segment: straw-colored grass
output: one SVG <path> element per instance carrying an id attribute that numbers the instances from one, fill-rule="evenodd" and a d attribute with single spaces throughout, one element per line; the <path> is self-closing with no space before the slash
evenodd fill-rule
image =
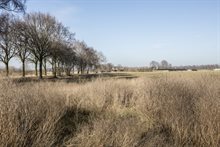
<path id="1" fill-rule="evenodd" d="M 27 146 L 41 147 L 50 146 L 91 147 L 131 147 L 180 146 L 211 146 L 216 147 L 220 146 L 220 76 L 217 74 L 208 73 L 206 74 L 198 74 L 195 76 L 188 76 L 181 74 L 160 76 L 156 78 L 149 78 L 144 77 L 135 79 L 110 79 L 106 80 L 98 79 L 87 83 L 81 84 L 61 82 L 18 82 L 8 79 L 0 79 L 0 146 L 20 147 Z"/>

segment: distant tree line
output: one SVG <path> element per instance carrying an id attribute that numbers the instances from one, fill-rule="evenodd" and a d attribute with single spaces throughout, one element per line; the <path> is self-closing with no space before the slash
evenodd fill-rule
<path id="1" fill-rule="evenodd" d="M 173 65 L 168 62 L 169 61 L 163 60 L 161 62 L 153 61 L 150 62 L 149 66 L 139 67 L 130 67 L 126 66 L 118 65 L 117 66 L 112 64 L 112 63 L 103 64 L 100 66 L 100 70 L 103 72 L 116 72 L 120 71 L 125 72 L 150 72 L 154 70 L 168 70 L 172 71 L 181 70 L 201 70 L 203 69 L 208 70 L 219 69 L 220 67 L 220 65 L 216 64 L 202 65 L 195 65 L 177 66 L 171 66 Z"/>
<path id="2" fill-rule="evenodd" d="M 35 74 L 41 78 L 43 77 L 43 70 L 45 75 L 47 75 L 47 64 L 51 64 L 53 76 L 56 77 L 62 73 L 60 72 L 64 72 L 68 75 L 70 75 L 73 69 L 77 69 L 79 73 L 89 73 L 89 71 L 97 69 L 100 65 L 105 59 L 102 53 L 97 51 L 93 48 L 88 46 L 84 41 L 80 41 L 75 39 L 75 33 L 70 32 L 69 28 L 65 26 L 54 17 L 48 14 L 40 13 L 33 13 L 25 14 L 21 19 L 9 13 L 3 12 L 0 16 L 0 61 L 5 64 L 6 76 L 10 75 L 9 74 L 9 63 L 12 58 L 17 57 L 21 61 L 22 65 L 22 74 L 24 78 L 25 74 L 25 68 L 26 62 L 32 62 L 35 66 Z M 2 5 L 7 9 L 7 6 Z M 16 9 L 19 6 L 15 6 Z"/>
<path id="3" fill-rule="evenodd" d="M 216 64 L 200 65 L 194 65 L 178 66 L 172 66 L 172 64 L 171 64 L 167 61 L 165 60 L 160 61 L 162 62 L 152 61 L 150 63 L 150 68 L 153 69 L 198 69 L 196 70 L 203 69 L 213 69 L 220 68 L 220 65 Z"/>
<path id="4" fill-rule="evenodd" d="M 208 64 L 206 65 L 193 65 L 179 66 L 173 66 L 174 69 L 195 69 L 200 70 L 204 69 L 211 70 L 215 69 L 220 68 L 220 65 L 216 64 Z"/>
<path id="5" fill-rule="evenodd" d="M 150 68 L 153 69 L 165 69 L 172 68 L 172 64 L 168 63 L 168 61 L 164 60 L 160 61 L 162 62 L 152 61 L 150 63 Z"/>
<path id="6" fill-rule="evenodd" d="M 139 72 L 149 72 L 155 70 L 169 70 L 174 71 L 179 69 L 180 70 L 189 70 L 187 69 L 196 70 L 201 70 L 203 69 L 208 70 L 219 69 L 220 67 L 220 65 L 219 64 L 215 64 L 199 65 L 192 65 L 178 66 L 174 66 L 166 60 L 161 60 L 163 61 L 159 62 L 153 60 L 153 61 L 150 62 L 149 66 L 139 67 L 130 67 L 119 65 L 116 66 L 111 63 L 103 64 L 100 67 L 101 71 L 104 72 L 118 71 Z"/>

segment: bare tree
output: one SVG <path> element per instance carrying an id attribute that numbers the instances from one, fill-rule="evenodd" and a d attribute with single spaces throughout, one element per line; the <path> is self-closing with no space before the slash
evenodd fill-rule
<path id="1" fill-rule="evenodd" d="M 106 58 L 103 54 L 102 52 L 99 52 L 95 50 L 92 48 L 90 48 L 90 55 L 91 55 L 89 59 L 91 60 L 88 62 L 88 68 L 87 73 L 89 73 L 89 69 L 95 70 L 101 67 L 101 63 L 102 65 L 105 61 L 106 63 Z"/>
<path id="2" fill-rule="evenodd" d="M 46 77 L 47 75 L 47 58 L 44 58 L 43 62 L 44 74 Z"/>
<path id="3" fill-rule="evenodd" d="M 162 69 L 163 68 L 169 68 L 169 64 L 166 60 L 162 60 L 160 65 Z"/>
<path id="4" fill-rule="evenodd" d="M 151 61 L 150 63 L 150 67 L 154 69 L 158 69 L 160 64 L 156 61 Z"/>
<path id="5" fill-rule="evenodd" d="M 29 39 L 25 34 L 26 28 L 24 22 L 18 19 L 13 23 L 14 34 L 13 37 L 14 39 L 13 40 L 16 50 L 17 54 L 16 55 L 20 60 L 22 64 L 22 76 L 25 77 L 25 65 L 26 61 L 30 54 L 28 46 L 28 39 Z"/>
<path id="6" fill-rule="evenodd" d="M 63 63 L 65 72 L 67 76 L 70 76 L 71 74 L 71 70 L 74 69 L 75 64 L 76 66 L 76 61 L 77 57 L 76 59 L 75 47 L 71 46 L 65 46 L 67 47 L 63 49 L 65 49 L 62 55 L 64 56 L 61 58 L 61 62 Z"/>
<path id="7" fill-rule="evenodd" d="M 93 69 L 91 68 L 97 64 L 99 59 L 98 58 L 96 51 L 92 48 L 91 47 L 87 47 L 85 50 L 85 62 L 87 70 L 87 74 L 89 73 L 90 69 Z"/>
<path id="8" fill-rule="evenodd" d="M 52 60 L 50 62 L 53 68 L 53 73 L 54 77 L 56 77 L 57 71 L 57 67 L 61 61 L 64 65 L 65 64 L 67 60 L 71 60 L 72 58 L 72 51 L 70 48 L 71 43 L 75 40 L 74 38 L 74 34 L 70 32 L 68 28 L 66 27 L 61 23 L 57 23 L 56 25 L 56 29 L 54 34 L 52 37 L 52 44 L 50 48 L 49 49 L 49 54 Z M 68 52 L 69 51 L 71 52 Z"/>
<path id="9" fill-rule="evenodd" d="M 56 41 L 52 42 L 52 44 L 49 50 L 49 54 L 51 58 L 51 61 L 49 59 L 50 64 L 51 62 L 52 68 L 53 75 L 56 79 L 57 75 L 57 65 L 59 57 L 61 53 L 61 46 L 60 42 L 54 42 Z"/>
<path id="10" fill-rule="evenodd" d="M 75 45 L 76 51 L 77 63 L 78 69 L 78 73 L 81 72 L 81 74 L 84 73 L 84 72 L 86 69 L 88 74 L 90 70 L 93 70 L 97 68 L 101 65 L 101 62 L 105 61 L 105 57 L 104 56 L 101 52 L 97 52 L 96 50 L 91 47 L 88 47 L 84 41 L 80 42 L 81 41 L 76 41 Z"/>
<path id="11" fill-rule="evenodd" d="M 111 63 L 107 63 L 106 66 L 106 70 L 109 72 L 111 72 L 113 67 L 115 66 Z"/>
<path id="12" fill-rule="evenodd" d="M 78 70 L 78 74 L 80 71 L 82 75 L 83 74 L 85 69 L 87 65 L 86 59 L 87 57 L 86 50 L 87 46 L 85 42 L 83 41 L 76 41 L 75 45 L 76 49 L 77 62 Z"/>
<path id="13" fill-rule="evenodd" d="M 30 13 L 32 14 L 27 14 L 24 18 L 25 22 L 27 26 L 26 33 L 27 37 L 30 38 L 29 41 L 30 51 L 39 62 L 39 77 L 40 79 L 43 78 L 42 71 L 43 63 L 44 57 L 45 59 L 48 55 L 48 51 L 50 48 L 52 43 L 51 38 L 53 37 L 54 33 L 56 30 L 56 19 L 48 14 L 38 13 Z"/>
<path id="14" fill-rule="evenodd" d="M 13 34 L 14 36 L 12 25 L 13 15 L 7 14 L 9 13 L 3 13 L 5 14 L 1 14 L 0 19 L 0 52 L 0 61 L 4 63 L 6 68 L 6 76 L 10 75 L 9 74 L 9 61 L 15 56 L 16 52 L 13 42 Z"/>
<path id="15" fill-rule="evenodd" d="M 25 4 L 26 0 L 0 0 L 0 9 L 3 9 L 8 11 L 23 12 L 24 12 L 25 8 Z"/>
<path id="16" fill-rule="evenodd" d="M 27 61 L 28 61 L 34 64 L 35 66 L 35 76 L 38 76 L 38 59 L 36 58 L 37 57 L 32 54 L 31 53 L 27 59 Z"/>

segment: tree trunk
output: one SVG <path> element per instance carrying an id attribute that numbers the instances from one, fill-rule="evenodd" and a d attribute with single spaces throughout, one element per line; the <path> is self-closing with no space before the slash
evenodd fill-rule
<path id="1" fill-rule="evenodd" d="M 72 69 L 73 71 L 73 76 L 74 74 L 74 70 L 75 72 L 74 68 L 74 64 Z"/>
<path id="2" fill-rule="evenodd" d="M 70 76 L 70 72 L 71 70 L 70 69 L 66 69 L 66 76 Z"/>
<path id="3" fill-rule="evenodd" d="M 77 68 L 77 73 L 80 74 L 80 67 Z"/>
<path id="4" fill-rule="evenodd" d="M 46 62 L 46 58 L 44 61 L 44 70 L 45 74 L 44 72 L 45 76 L 47 76 L 47 69 Z"/>
<path id="5" fill-rule="evenodd" d="M 57 76 L 57 71 L 56 64 L 56 60 L 54 60 L 53 63 L 53 75 L 55 79 Z"/>
<path id="6" fill-rule="evenodd" d="M 25 61 L 23 59 L 22 64 L 22 77 L 25 77 Z"/>
<path id="7" fill-rule="evenodd" d="M 89 66 L 87 69 L 87 74 L 89 74 Z"/>
<path id="8" fill-rule="evenodd" d="M 83 67 L 81 65 L 81 74 L 83 74 Z"/>
<path id="9" fill-rule="evenodd" d="M 7 62 L 5 63 L 6 71 L 6 75 L 8 78 L 9 74 L 9 63 Z"/>
<path id="10" fill-rule="evenodd" d="M 43 60 L 44 59 L 40 58 L 39 63 L 39 79 L 42 79 L 43 77 L 43 72 L 42 68 L 43 64 Z"/>
<path id="11" fill-rule="evenodd" d="M 35 75 L 38 76 L 38 62 L 35 62 Z"/>
<path id="12" fill-rule="evenodd" d="M 66 77 L 67 76 L 71 76 L 71 72 L 72 68 L 67 66 L 63 68 L 65 68 Z"/>
<path id="13" fill-rule="evenodd" d="M 61 71 L 60 62 L 58 62 L 58 76 L 61 76 Z"/>

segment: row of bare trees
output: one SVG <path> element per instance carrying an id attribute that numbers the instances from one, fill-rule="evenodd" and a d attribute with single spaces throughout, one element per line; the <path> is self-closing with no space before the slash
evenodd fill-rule
<path id="1" fill-rule="evenodd" d="M 9 61 L 14 57 L 18 57 L 22 64 L 23 78 L 25 75 L 25 63 L 30 60 L 35 66 L 35 72 L 38 77 L 43 79 L 43 68 L 47 74 L 47 63 L 51 64 L 53 75 L 55 77 L 63 70 L 68 76 L 74 68 L 78 69 L 78 73 L 84 73 L 99 67 L 100 63 L 105 59 L 103 55 L 91 47 L 88 47 L 85 42 L 76 40 L 74 37 L 74 33 L 71 33 L 69 29 L 62 24 L 63 23 L 57 21 L 56 18 L 48 14 L 40 13 L 32 13 L 26 14 L 21 18 L 15 17 L 14 15 L 7 13 L 2 13 L 0 16 L 0 61 L 4 63 L 6 68 L 6 76 L 10 75 L 9 74 Z"/>

